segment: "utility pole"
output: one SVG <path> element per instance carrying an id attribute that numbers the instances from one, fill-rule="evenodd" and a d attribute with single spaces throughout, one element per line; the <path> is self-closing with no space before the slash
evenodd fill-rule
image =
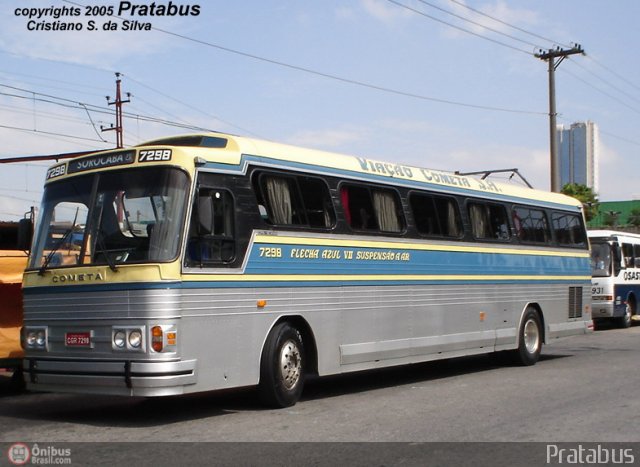
<path id="1" fill-rule="evenodd" d="M 114 128 L 113 124 L 107 128 L 100 127 L 102 131 L 109 131 L 116 130 L 116 148 L 124 148 L 123 139 L 123 127 L 122 104 L 130 102 L 130 93 L 127 92 L 127 100 L 122 100 L 121 95 L 121 84 L 120 73 L 116 71 L 116 94 L 115 101 L 110 102 L 110 96 L 105 96 L 109 105 L 116 105 L 116 124 Z"/>
<path id="2" fill-rule="evenodd" d="M 577 44 L 570 49 L 562 49 L 559 47 L 546 51 L 540 50 L 535 57 L 548 62 L 549 84 L 549 108 L 550 130 L 550 183 L 551 191 L 556 192 L 560 192 L 560 166 L 558 152 L 556 132 L 556 119 L 557 115 L 556 111 L 555 94 L 555 71 L 560 64 L 567 56 L 575 54 L 585 54 L 580 44 Z M 556 57 L 560 59 L 555 61 Z"/>

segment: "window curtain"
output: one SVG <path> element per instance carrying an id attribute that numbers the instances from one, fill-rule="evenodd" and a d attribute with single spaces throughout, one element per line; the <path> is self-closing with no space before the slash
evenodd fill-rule
<path id="1" fill-rule="evenodd" d="M 457 213 L 453 202 L 448 200 L 447 205 L 447 232 L 448 236 L 456 237 L 460 236 L 459 225 L 457 219 Z"/>
<path id="2" fill-rule="evenodd" d="M 472 227 L 472 231 L 475 238 L 487 238 L 487 233 L 488 223 L 486 217 L 486 213 L 483 206 L 472 204 L 470 207 L 470 215 Z"/>
<path id="3" fill-rule="evenodd" d="M 376 218 L 380 230 L 390 232 L 399 232 L 401 228 L 396 209 L 396 204 L 392 193 L 380 191 L 373 191 L 373 201 Z"/>
<path id="4" fill-rule="evenodd" d="M 342 187 L 341 190 L 341 201 L 343 208 L 345 216 L 345 218 L 348 224 L 351 225 L 352 221 L 350 208 L 349 203 L 349 192 L 347 187 Z"/>
<path id="5" fill-rule="evenodd" d="M 274 224 L 292 224 L 292 206 L 290 190 L 288 180 L 281 178 L 267 177 L 265 181 L 267 195 L 273 218 L 272 220 Z"/>

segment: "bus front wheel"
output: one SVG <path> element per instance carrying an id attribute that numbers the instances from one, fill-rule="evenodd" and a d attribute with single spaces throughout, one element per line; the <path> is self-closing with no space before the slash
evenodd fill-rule
<path id="1" fill-rule="evenodd" d="M 299 399 L 303 390 L 304 380 L 305 358 L 302 337 L 299 331 L 286 322 L 282 322 L 274 327 L 267 338 L 261 359 L 260 372 L 260 380 L 258 388 L 259 396 L 262 402 L 271 407 L 282 408 L 294 405 Z"/>
<path id="2" fill-rule="evenodd" d="M 541 352 L 542 344 L 542 328 L 539 315 L 536 310 L 532 308 L 528 308 L 525 313 L 519 332 L 519 345 L 514 355 L 519 363 L 526 366 L 534 365 L 538 360 Z"/>

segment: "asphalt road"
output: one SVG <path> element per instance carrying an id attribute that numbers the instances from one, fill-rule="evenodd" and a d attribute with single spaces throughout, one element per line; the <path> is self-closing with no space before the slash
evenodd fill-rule
<path id="1" fill-rule="evenodd" d="M 545 346 L 541 360 L 533 367 L 506 365 L 492 356 L 471 357 L 308 381 L 301 401 L 294 408 L 269 410 L 260 407 L 251 389 L 222 394 L 212 393 L 149 400 L 111 397 L 39 393 L 9 394 L 4 380 L 0 384 L 0 441 L 4 443 L 23 442 L 97 442 L 130 441 L 173 442 L 269 441 L 292 442 L 313 441 L 346 442 L 534 441 L 552 443 L 620 442 L 637 444 L 640 437 L 640 373 L 638 369 L 640 350 L 640 325 L 629 329 L 606 329 L 589 335 L 562 339 Z"/>

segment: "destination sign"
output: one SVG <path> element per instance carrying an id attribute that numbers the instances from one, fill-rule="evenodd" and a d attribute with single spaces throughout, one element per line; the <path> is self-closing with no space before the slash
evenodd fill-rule
<path id="1" fill-rule="evenodd" d="M 98 155 L 70 161 L 67 172 L 70 173 L 76 173 L 89 170 L 125 165 L 133 163 L 135 159 L 135 151 L 128 150 L 130 151 L 125 151 Z"/>

